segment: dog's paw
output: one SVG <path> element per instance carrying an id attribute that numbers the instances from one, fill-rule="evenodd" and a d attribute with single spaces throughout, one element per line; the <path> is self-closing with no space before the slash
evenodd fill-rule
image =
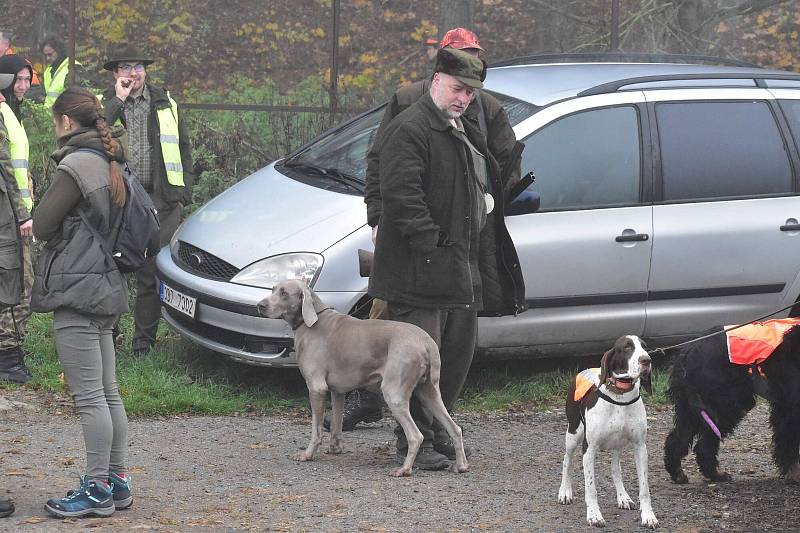
<path id="1" fill-rule="evenodd" d="M 599 509 L 593 510 L 587 510 L 587 524 L 594 527 L 605 527 L 606 523 Z"/>
<path id="2" fill-rule="evenodd" d="M 680 473 L 673 475 L 675 476 L 671 476 L 673 483 L 678 484 L 687 484 L 689 480 L 685 473 L 682 471 L 678 472 Z"/>
<path id="3" fill-rule="evenodd" d="M 563 486 L 559 491 L 558 496 L 558 502 L 563 505 L 567 505 L 572 504 L 574 500 L 573 495 L 571 488 L 566 490 Z"/>
<path id="4" fill-rule="evenodd" d="M 636 504 L 630 497 L 627 493 L 622 493 L 624 494 L 617 495 L 617 506 L 621 509 L 632 510 L 636 509 Z"/>
<path id="5" fill-rule="evenodd" d="M 335 455 L 342 454 L 344 450 L 343 449 L 340 445 L 337 445 L 331 444 L 328 449 L 328 454 L 329 454 Z"/>
<path id="6" fill-rule="evenodd" d="M 795 463 L 789 470 L 785 475 L 785 479 L 787 483 L 794 484 L 800 483 L 800 463 Z"/>
<path id="7" fill-rule="evenodd" d="M 451 472 L 458 473 L 465 473 L 469 471 L 469 466 L 466 462 L 462 465 L 458 465 L 456 461 L 450 465 L 449 469 Z"/>
<path id="8" fill-rule="evenodd" d="M 296 461 L 303 462 L 311 461 L 313 457 L 313 454 L 308 454 L 307 452 L 303 451 L 304 452 L 299 452 L 292 457 L 292 459 Z"/>
<path id="9" fill-rule="evenodd" d="M 389 474 L 393 477 L 407 477 L 411 476 L 411 470 L 413 469 L 409 468 L 407 468 L 401 467 L 393 469 Z"/>
<path id="10" fill-rule="evenodd" d="M 728 472 L 716 470 L 709 478 L 710 480 L 716 482 L 728 482 L 732 481 L 732 477 Z"/>
<path id="11" fill-rule="evenodd" d="M 647 527 L 651 529 L 655 529 L 658 525 L 658 521 L 652 511 L 648 512 L 642 512 L 641 519 L 641 526 Z"/>

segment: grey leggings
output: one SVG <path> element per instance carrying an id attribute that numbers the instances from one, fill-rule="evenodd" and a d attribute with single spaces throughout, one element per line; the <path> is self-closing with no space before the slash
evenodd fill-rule
<path id="1" fill-rule="evenodd" d="M 84 315 L 68 308 L 59 308 L 54 311 L 54 324 L 56 349 L 81 420 L 87 456 L 87 475 L 91 478 L 106 480 L 110 472 L 124 473 L 127 442 L 127 417 L 116 380 L 115 355 L 112 332 L 117 316 Z"/>

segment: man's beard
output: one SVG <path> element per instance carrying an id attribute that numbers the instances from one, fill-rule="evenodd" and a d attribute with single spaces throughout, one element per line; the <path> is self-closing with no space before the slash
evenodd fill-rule
<path id="1" fill-rule="evenodd" d="M 440 109 L 448 118 L 453 119 L 459 119 L 464 112 L 464 110 L 460 111 L 455 111 L 451 110 L 449 105 L 441 102 L 440 97 L 439 91 L 435 88 L 431 93 L 431 97 L 436 107 Z"/>

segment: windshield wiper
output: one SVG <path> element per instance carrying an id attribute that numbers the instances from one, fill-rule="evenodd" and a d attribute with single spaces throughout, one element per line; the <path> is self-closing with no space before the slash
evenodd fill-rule
<path id="1" fill-rule="evenodd" d="M 364 185 L 361 180 L 346 174 L 335 168 L 328 168 L 313 164 L 294 160 L 283 162 L 283 166 L 294 169 L 310 171 L 324 176 L 336 182 L 347 186 L 363 194 L 364 192 Z"/>

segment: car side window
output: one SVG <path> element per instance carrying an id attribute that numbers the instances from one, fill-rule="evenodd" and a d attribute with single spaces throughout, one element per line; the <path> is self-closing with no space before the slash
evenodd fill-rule
<path id="1" fill-rule="evenodd" d="M 533 171 L 537 179 L 530 189 L 540 194 L 541 202 L 540 211 L 575 210 L 635 204 L 640 200 L 640 136 L 637 110 L 631 106 L 620 106 L 579 112 L 559 119 L 533 133 L 523 141 L 526 146 L 523 154 L 522 173 Z"/>
<path id="2" fill-rule="evenodd" d="M 750 101 L 746 102 L 696 102 L 662 103 L 655 106 L 660 142 L 663 182 L 663 200 L 668 201 L 713 199 L 727 197 L 744 197 L 792 192 L 792 175 L 789 157 L 775 119 L 767 102 Z"/>
<path id="3" fill-rule="evenodd" d="M 779 103 L 786 117 L 795 142 L 795 146 L 800 150 L 800 100 L 780 100 Z"/>

